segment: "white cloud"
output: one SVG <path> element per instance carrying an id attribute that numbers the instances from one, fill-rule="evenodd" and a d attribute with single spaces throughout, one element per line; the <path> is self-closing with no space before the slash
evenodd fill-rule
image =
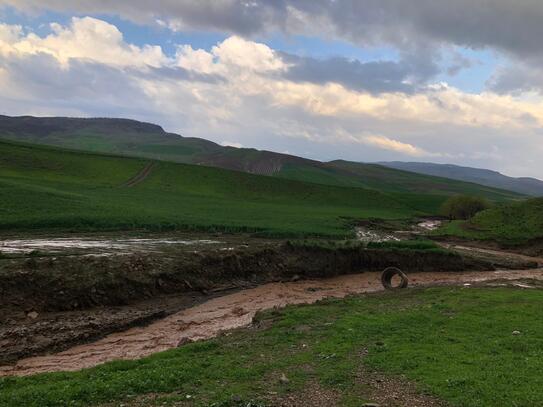
<path id="1" fill-rule="evenodd" d="M 440 154 L 432 153 L 425 151 L 425 150 L 408 143 L 401 142 L 384 136 L 372 135 L 362 137 L 362 142 L 367 144 L 373 146 L 377 147 L 381 149 L 393 151 L 402 154 L 414 157 L 421 157 L 440 156 Z"/>
<path id="2" fill-rule="evenodd" d="M 56 23 L 51 24 L 52 33 L 45 37 L 40 37 L 33 33 L 24 35 L 21 27 L 17 26 L 0 25 L 0 51 L 5 54 L 34 54 L 45 53 L 53 56 L 65 67 L 71 59 L 84 59 L 102 63 L 109 65 L 142 67 L 147 66 L 158 67 L 168 62 L 160 46 L 154 46 L 148 45 L 140 47 L 124 42 L 122 33 L 113 25 L 101 20 L 90 17 L 79 18 L 73 17 L 69 27 L 62 26 Z"/>
<path id="3" fill-rule="evenodd" d="M 212 48 L 210 52 L 200 49 L 195 50 L 189 45 L 183 45 L 177 48 L 177 62 L 178 66 L 194 71 L 207 74 L 213 73 L 227 75 L 241 75 L 245 76 L 257 73 L 267 73 L 284 70 L 287 66 L 277 54 L 269 47 L 264 44 L 251 41 L 245 40 L 237 36 L 231 36 Z"/>
<path id="4" fill-rule="evenodd" d="M 228 147 L 243 148 L 243 144 L 236 142 L 226 141 L 222 141 L 220 144 L 223 146 Z"/>
<path id="5" fill-rule="evenodd" d="M 237 146 L 241 145 L 309 155 L 316 158 L 344 158 L 362 160 L 385 160 L 405 156 L 443 160 L 455 159 L 459 163 L 497 168 L 512 168 L 514 162 L 525 162 L 531 176 L 543 170 L 537 158 L 542 154 L 543 100 L 538 94 L 530 97 L 502 95 L 490 91 L 473 95 L 441 84 L 410 94 L 393 92 L 372 94 L 330 81 L 323 84 L 289 80 L 282 74 L 288 67 L 282 56 L 267 45 L 232 36 L 206 51 L 179 43 L 176 57 L 168 58 L 159 47 L 148 45 L 138 47 L 125 41 L 121 32 L 112 24 L 93 18 L 74 18 L 68 26 L 54 25 L 52 34 L 42 36 L 23 30 L 20 26 L 0 25 L 0 113 L 15 114 L 29 113 L 66 115 L 123 116 L 156 122 L 187 136 L 202 137 Z M 202 80 L 207 74 L 220 80 Z M 488 145 L 494 146 L 490 155 Z"/>
<path id="6" fill-rule="evenodd" d="M 49 10 L 68 13 L 117 15 L 138 23 L 157 24 L 176 30 L 210 30 L 248 36 L 280 31 L 290 33 L 333 36 L 366 45 L 393 44 L 399 48 L 417 47 L 429 45 L 453 44 L 470 48 L 490 47 L 508 51 L 522 56 L 536 53 L 541 55 L 543 51 L 540 39 L 543 34 L 543 4 L 537 0 L 492 0 L 490 7 L 488 0 L 450 0 L 446 1 L 412 0 L 408 2 L 404 0 L 311 0 L 281 1 L 259 0 L 138 0 L 0 0 L 0 5 L 8 5 L 25 12 L 34 13 Z"/>

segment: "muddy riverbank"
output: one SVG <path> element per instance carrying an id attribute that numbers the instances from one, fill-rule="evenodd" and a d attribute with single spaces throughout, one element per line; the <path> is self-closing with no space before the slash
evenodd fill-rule
<path id="1" fill-rule="evenodd" d="M 0 261 L 0 321 L 21 313 L 82 310 L 100 306 L 114 306 L 125 305 L 166 294 L 199 292 L 205 294 L 217 290 L 258 285 L 269 282 L 296 279 L 321 278 L 366 271 L 380 271 L 389 266 L 399 267 L 407 271 L 434 271 L 491 270 L 496 268 L 496 263 L 473 256 L 460 254 L 443 250 L 426 250 L 366 249 L 361 246 L 335 247 L 311 246 L 264 242 L 259 242 L 235 247 L 201 247 L 197 250 L 126 253 L 104 256 L 73 255 L 67 256 L 34 256 Z M 534 266 L 527 262 L 510 268 L 528 268 Z"/>
<path id="2" fill-rule="evenodd" d="M 211 338 L 225 331 L 249 325 L 258 311 L 293 304 L 311 303 L 329 297 L 339 298 L 354 294 L 367 293 L 383 290 L 379 278 L 379 273 L 368 272 L 360 274 L 338 276 L 333 278 L 282 283 L 272 283 L 226 295 L 176 313 L 146 326 L 132 328 L 125 331 L 112 334 L 92 343 L 80 345 L 59 353 L 23 359 L 14 365 L 0 367 L 0 376 L 17 375 L 27 375 L 45 372 L 60 371 L 72 371 L 90 367 L 112 360 L 123 359 L 136 359 L 158 352 L 180 346 L 187 342 Z M 471 284 L 479 284 L 491 281 L 498 285 L 512 281 L 521 288 L 529 288 L 533 286 L 530 281 L 543 281 L 543 269 L 533 270 L 470 272 L 443 272 L 411 273 L 410 278 L 412 286 L 422 286 L 446 284 L 463 284 L 467 287 Z"/>
<path id="3" fill-rule="evenodd" d="M 466 252 L 462 254 L 444 250 L 412 250 L 368 249 L 361 245 L 347 246 L 296 244 L 246 238 L 238 236 L 199 236 L 191 239 L 185 236 L 143 238 L 101 239 L 95 237 L 84 239 L 10 239 L 4 241 L 4 248 L 9 247 L 14 255 L 0 260 L 0 365 L 14 362 L 24 357 L 62 351 L 76 345 L 93 342 L 109 334 L 150 323 L 223 295 L 268 284 L 337 277 L 345 274 L 376 272 L 390 266 L 399 267 L 408 273 L 425 272 L 491 271 L 497 268 L 526 269 L 538 266 L 528 258 L 508 258 L 506 262 L 503 256 Z M 62 246 L 67 241 L 78 240 L 84 243 Z M 27 250 L 38 247 L 39 253 Z"/>

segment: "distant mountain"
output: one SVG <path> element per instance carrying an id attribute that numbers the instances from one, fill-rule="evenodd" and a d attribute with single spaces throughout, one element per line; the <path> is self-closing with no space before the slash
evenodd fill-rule
<path id="1" fill-rule="evenodd" d="M 420 193 L 441 195 L 464 194 L 480 195 L 496 201 L 518 199 L 522 196 L 513 192 L 446 178 L 419 174 L 390 168 L 381 165 L 359 163 L 344 161 L 321 162 L 291 155 L 245 148 L 224 147 L 204 139 L 183 137 L 179 135 L 165 132 L 161 126 L 127 119 L 40 117 L 25 116 L 21 117 L 0 116 L 0 138 L 22 142 L 42 144 L 77 150 L 138 157 L 167 161 L 202 165 L 222 168 L 257 174 L 328 185 L 369 188 L 390 193 Z"/>
<path id="2" fill-rule="evenodd" d="M 416 162 L 380 162 L 379 164 L 391 168 L 423 174 L 448 178 L 462 181 L 471 182 L 491 187 L 509 190 L 527 195 L 540 197 L 543 196 L 543 181 L 534 178 L 524 177 L 516 178 L 507 176 L 495 171 L 484 169 L 466 167 L 449 164 L 421 163 Z"/>
<path id="3" fill-rule="evenodd" d="M 176 134 L 166 132 L 158 125 L 126 119 L 108 118 L 75 118 L 53 117 L 35 117 L 29 116 L 13 117 L 0 115 L 0 138 L 26 142 L 43 144 L 78 150 L 133 156 L 146 157 L 161 160 L 187 163 L 192 162 L 194 155 L 209 153 L 224 148 L 217 144 L 203 139 L 182 137 Z"/>

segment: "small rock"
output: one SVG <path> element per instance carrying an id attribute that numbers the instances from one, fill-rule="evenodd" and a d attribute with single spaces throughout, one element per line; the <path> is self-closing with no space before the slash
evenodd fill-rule
<path id="1" fill-rule="evenodd" d="M 301 280 L 301 277 L 298 275 L 294 275 L 291 279 L 292 282 L 295 282 Z"/>
<path id="2" fill-rule="evenodd" d="M 279 380 L 279 381 L 284 384 L 288 384 L 290 381 L 286 376 L 283 372 Z"/>
<path id="3" fill-rule="evenodd" d="M 512 332 L 512 335 L 519 335 L 522 333 L 520 331 L 516 330 Z"/>
<path id="4" fill-rule="evenodd" d="M 28 313 L 27 316 L 28 317 L 32 319 L 36 319 L 39 315 L 36 311 L 32 311 Z"/>
<path id="5" fill-rule="evenodd" d="M 380 407 L 380 405 L 375 403 L 366 403 L 361 406 L 363 407 Z"/>

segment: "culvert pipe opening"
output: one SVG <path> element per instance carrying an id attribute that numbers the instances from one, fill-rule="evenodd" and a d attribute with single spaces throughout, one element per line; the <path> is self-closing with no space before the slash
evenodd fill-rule
<path id="1" fill-rule="evenodd" d="M 382 272 L 381 277 L 381 282 L 385 289 L 402 289 L 407 287 L 409 281 L 407 275 L 402 271 L 398 268 L 394 267 L 388 267 Z M 399 283 L 395 282 L 399 279 Z"/>

